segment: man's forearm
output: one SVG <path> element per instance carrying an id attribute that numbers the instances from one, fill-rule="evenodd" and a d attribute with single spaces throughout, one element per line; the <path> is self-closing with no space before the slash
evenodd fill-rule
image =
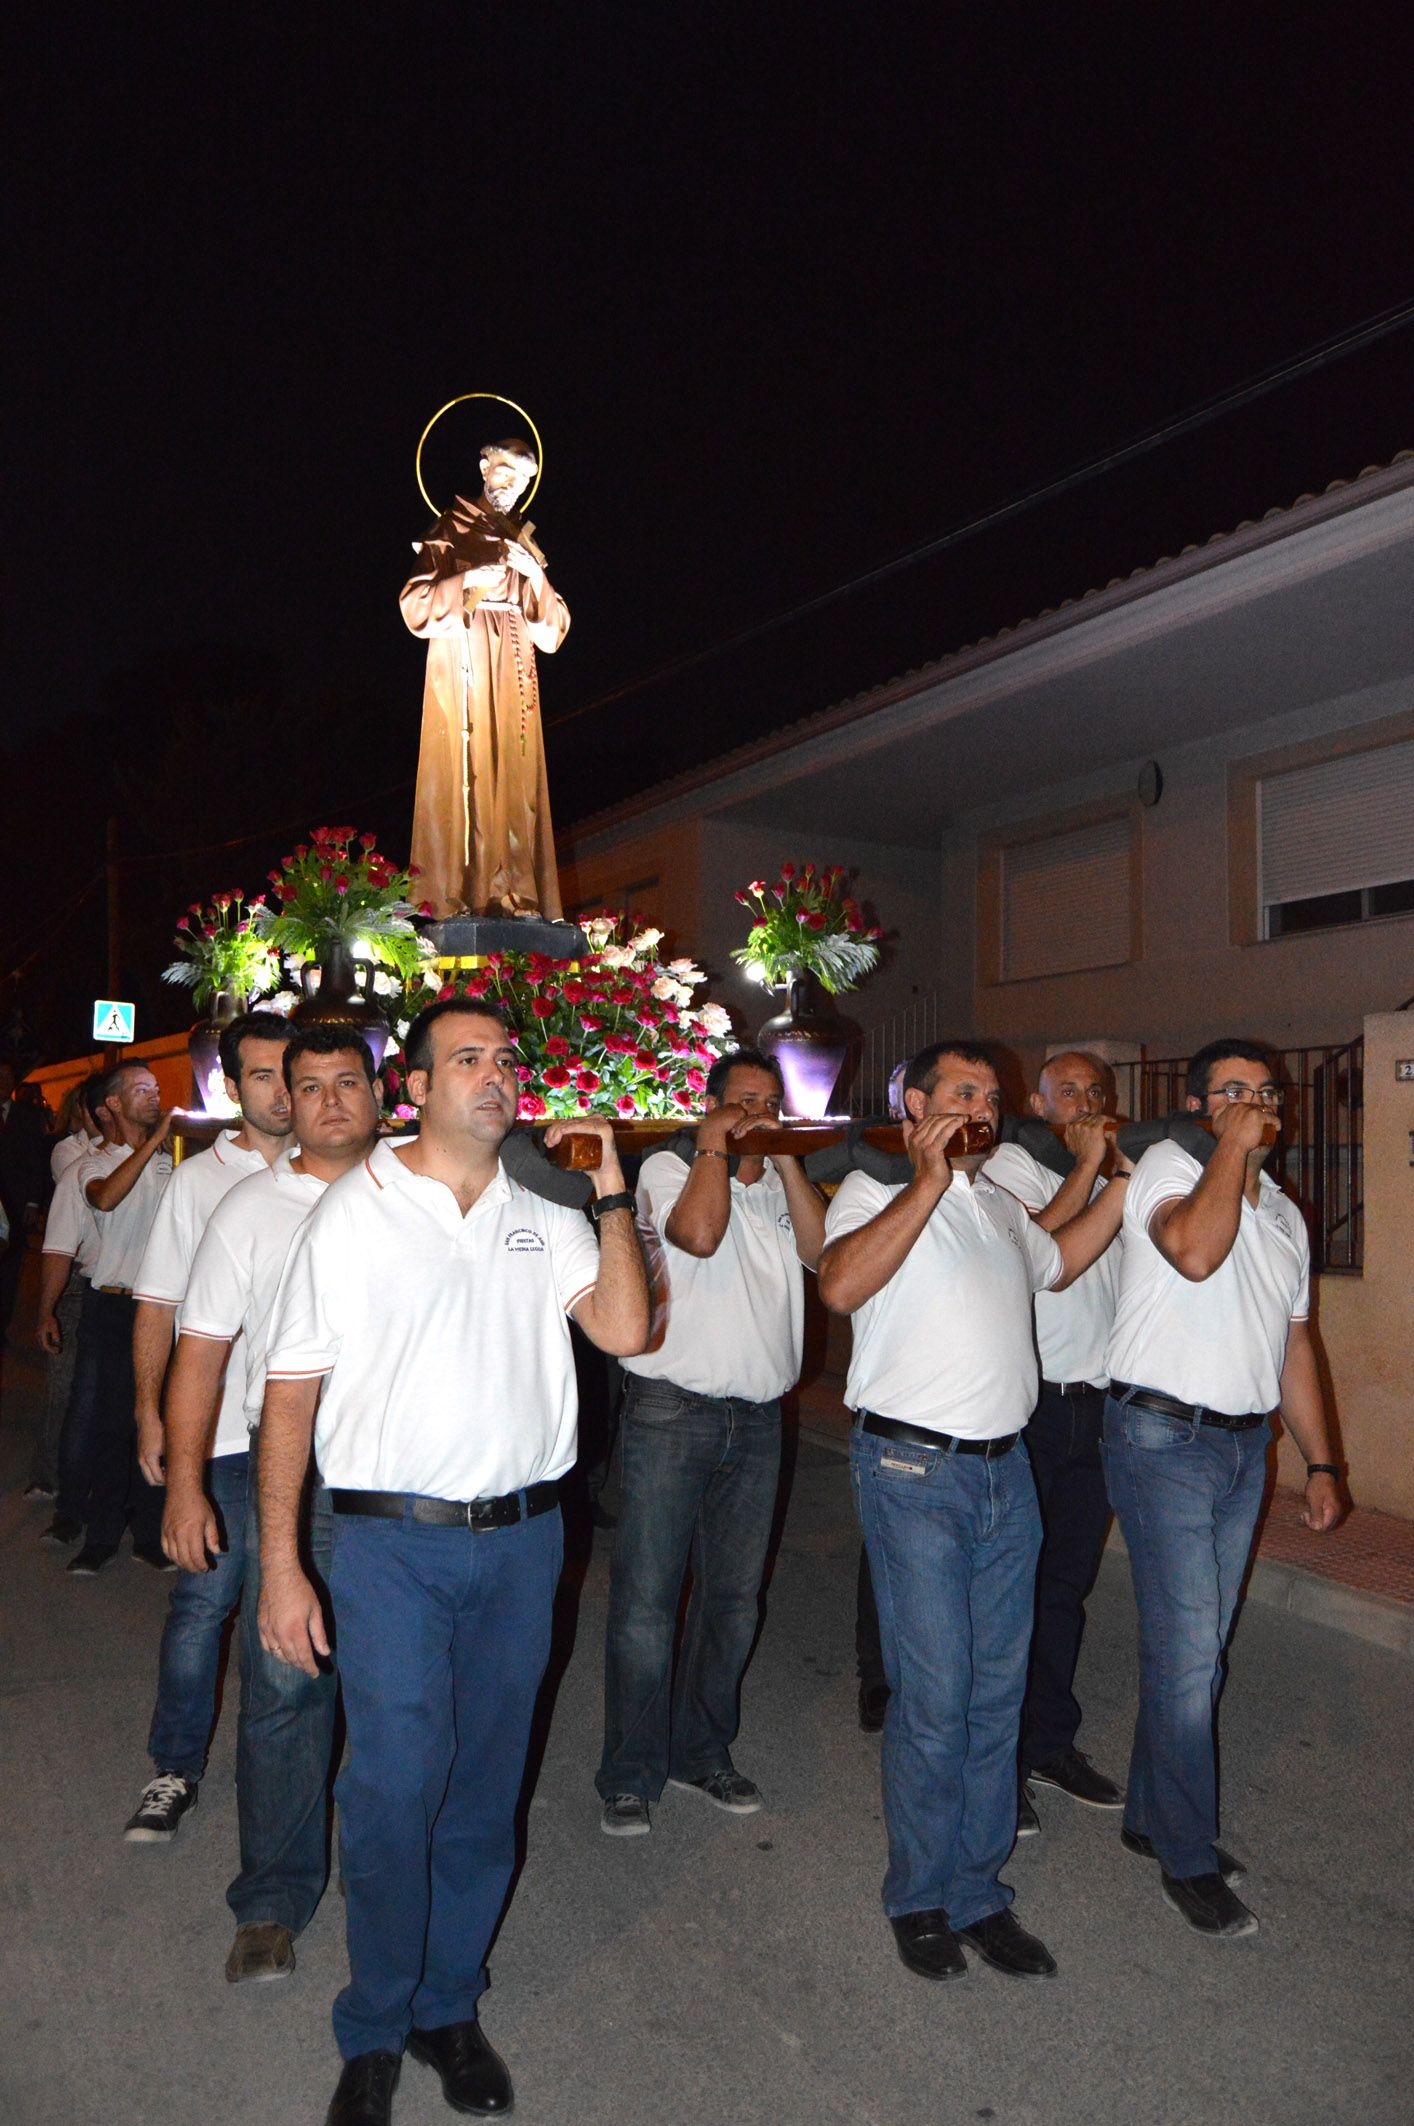
<path id="1" fill-rule="evenodd" d="M 1152 1236 L 1164 1257 L 1189 1281 L 1203 1281 L 1219 1268 L 1233 1247 L 1239 1229 L 1246 1176 L 1246 1153 L 1239 1144 L 1220 1137 L 1206 1167 L 1189 1195 L 1173 1205 L 1163 1217 L 1159 1231 Z"/>
<path id="2" fill-rule="evenodd" d="M 166 1131 L 159 1130 L 110 1172 L 89 1182 L 85 1191 L 89 1203 L 95 1210 L 107 1212 L 116 1208 L 133 1189 L 146 1165 L 166 1143 Z"/>
<path id="3" fill-rule="evenodd" d="M 1099 1172 L 1099 1163 L 1082 1163 L 1078 1159 L 1070 1174 L 1066 1176 L 1056 1194 L 1042 1210 L 1033 1214 L 1036 1223 L 1053 1235 L 1088 1207 Z"/>
<path id="4" fill-rule="evenodd" d="M 133 1330 L 133 1355 L 135 1390 L 135 1409 L 138 1416 L 160 1415 L 163 1386 L 173 1349 L 173 1329 L 176 1305 L 141 1298 L 136 1305 Z"/>
<path id="5" fill-rule="evenodd" d="M 709 1151 L 697 1155 L 691 1163 L 687 1180 L 664 1224 L 664 1233 L 671 1244 L 696 1257 L 705 1259 L 715 1253 L 726 1232 L 730 1216 L 730 1179 L 728 1158 Z"/>
<path id="6" fill-rule="evenodd" d="M 646 1271 L 634 1217 L 627 1211 L 610 1212 L 599 1227 L 600 1256 L 599 1271 L 594 1289 L 575 1317 L 596 1347 L 618 1357 L 638 1355 L 646 1346 L 650 1330 L 650 1306 Z"/>
<path id="7" fill-rule="evenodd" d="M 262 1567 L 265 1572 L 299 1569 L 298 1548 L 300 1511 L 312 1442 L 315 1413 L 324 1375 L 308 1379 L 267 1381 L 260 1428 L 257 1471 Z"/>
<path id="8" fill-rule="evenodd" d="M 824 1305 L 834 1313 L 852 1313 L 878 1292 L 900 1268 L 944 1193 L 935 1184 L 917 1176 L 874 1218 L 865 1225 L 826 1244 L 819 1261 L 819 1291 Z"/>
<path id="9" fill-rule="evenodd" d="M 795 1238 L 797 1256 L 808 1269 L 817 1270 L 824 1243 L 825 1204 L 819 1192 L 806 1176 L 797 1159 L 783 1158 L 775 1162 L 783 1183 Z"/>
<path id="10" fill-rule="evenodd" d="M 178 1338 L 167 1387 L 164 1439 L 168 1488 L 176 1492 L 192 1485 L 200 1490 L 213 1431 L 222 1380 L 231 1340 L 183 1335 Z"/>
<path id="11" fill-rule="evenodd" d="M 1281 1414 L 1294 1441 L 1308 1463 L 1328 1463 L 1334 1460 L 1329 1422 L 1320 1383 L 1314 1348 L 1304 1324 L 1293 1324 L 1281 1378 Z"/>
<path id="12" fill-rule="evenodd" d="M 1064 1289 L 1093 1264 L 1112 1242 L 1122 1222 L 1126 1185 L 1125 1176 L 1116 1176 L 1097 1198 L 1053 1235 L 1060 1250 L 1065 1267 L 1065 1277 L 1055 1289 Z"/>
<path id="13" fill-rule="evenodd" d="M 45 1252 L 41 1258 L 38 1304 L 38 1317 L 41 1322 L 53 1314 L 66 1288 L 73 1269 L 74 1259 L 72 1255 Z"/>

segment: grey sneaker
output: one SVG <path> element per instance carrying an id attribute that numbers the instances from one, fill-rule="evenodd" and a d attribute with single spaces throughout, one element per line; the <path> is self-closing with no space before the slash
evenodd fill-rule
<path id="1" fill-rule="evenodd" d="M 648 1802 L 636 1794 L 623 1793 L 606 1798 L 603 1803 L 600 1826 L 605 1835 L 620 1837 L 647 1835 L 651 1828 Z"/>
<path id="2" fill-rule="evenodd" d="M 143 1791 L 138 1808 L 125 1827 L 125 1841 L 143 1843 L 170 1842 L 175 1836 L 183 1816 L 197 1805 L 199 1790 L 196 1782 L 175 1774 L 163 1774 L 150 1781 Z"/>
<path id="3" fill-rule="evenodd" d="M 763 1796 L 754 1783 L 730 1766 L 696 1780 L 668 1779 L 670 1785 L 699 1792 L 720 1809 L 738 1815 L 745 1815 L 757 1812 L 763 1807 Z"/>

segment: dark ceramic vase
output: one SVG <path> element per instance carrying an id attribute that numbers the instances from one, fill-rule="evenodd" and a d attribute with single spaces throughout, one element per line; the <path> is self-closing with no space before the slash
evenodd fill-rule
<path id="1" fill-rule="evenodd" d="M 784 1084 L 786 1115 L 817 1120 L 830 1112 L 830 1100 L 849 1051 L 851 1028 L 832 1008 L 812 976 L 804 973 L 790 977 L 787 1010 L 765 1023 L 758 1035 L 758 1046 L 779 1064 Z"/>
<path id="2" fill-rule="evenodd" d="M 237 992 L 216 991 L 208 1018 L 193 1025 L 187 1039 L 193 1082 L 193 1105 L 207 1113 L 224 1115 L 232 1111 L 224 1089 L 219 1053 L 220 1036 L 225 1027 L 248 1008 L 248 1000 Z"/>
<path id="3" fill-rule="evenodd" d="M 332 937 L 321 942 L 314 961 L 306 963 L 301 971 L 302 998 L 291 1014 L 292 1021 L 302 1024 L 329 1021 L 354 1024 L 359 1030 L 372 1055 L 375 1070 L 380 1067 L 391 1038 L 389 1025 L 366 987 L 372 971 L 371 963 L 355 960 L 345 940 Z"/>

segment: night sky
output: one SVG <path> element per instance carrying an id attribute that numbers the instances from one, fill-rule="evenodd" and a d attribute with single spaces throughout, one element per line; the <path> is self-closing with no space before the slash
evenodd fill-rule
<path id="1" fill-rule="evenodd" d="M 427 517 L 412 480 L 415 438 L 435 406 L 459 391 L 504 389 L 536 415 L 548 460 L 532 517 L 575 624 L 561 656 L 541 668 L 555 814 L 563 825 L 674 771 L 1414 443 L 1409 330 L 984 538 L 600 710 L 598 698 L 789 608 L 1411 296 L 1408 32 L 1396 47 L 1346 10 L 712 7 L 338 9 L 307 4 L 284 10 L 87 11 L 82 28 L 23 33 L 8 124 L 16 253 L 8 277 L 7 840 L 49 895 L 99 864 L 104 808 L 120 812 L 126 850 L 150 854 L 363 806 L 399 855 L 408 835 L 423 660 L 394 603 Z M 459 408 L 428 461 L 434 494 L 475 490 L 475 446 L 510 423 Z M 134 922 L 221 880 L 201 861 L 133 883 Z M 79 760 L 86 790 L 58 862 L 33 823 Z M 11 904 L 3 923 L 7 968 L 39 933 Z M 222 860 L 258 880 L 270 851 Z"/>

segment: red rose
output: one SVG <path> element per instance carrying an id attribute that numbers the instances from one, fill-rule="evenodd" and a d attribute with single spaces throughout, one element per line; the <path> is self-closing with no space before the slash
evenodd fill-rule
<path id="1" fill-rule="evenodd" d="M 569 1054 L 569 1042 L 559 1035 L 547 1038 L 544 1045 L 547 1056 L 562 1058 Z"/>
<path id="2" fill-rule="evenodd" d="M 588 1113 L 590 1106 L 590 1102 L 587 1096 L 580 1094 L 577 1100 L 577 1104 L 578 1110 L 582 1113 Z"/>
<path id="3" fill-rule="evenodd" d="M 872 941 L 882 940 L 883 932 L 880 926 L 872 926 L 866 933 L 867 938 Z"/>
<path id="4" fill-rule="evenodd" d="M 417 912 L 420 916 L 430 918 L 433 914 L 433 905 L 428 901 L 423 901 L 419 906 Z"/>
<path id="5" fill-rule="evenodd" d="M 443 1001 L 453 997 L 456 993 L 453 983 L 444 983 L 437 992 L 437 1001 Z"/>
<path id="6" fill-rule="evenodd" d="M 561 991 L 562 996 L 567 1003 L 577 1004 L 585 1000 L 588 994 L 585 984 L 578 979 L 572 977 L 563 983 Z"/>
<path id="7" fill-rule="evenodd" d="M 583 1093 L 592 1093 L 599 1088 L 601 1080 L 598 1074 L 588 1069 L 584 1069 L 579 1072 L 575 1082 L 579 1091 Z"/>
<path id="8" fill-rule="evenodd" d="M 543 1081 L 546 1086 L 556 1089 L 568 1086 L 570 1082 L 570 1075 L 563 1065 L 553 1063 L 542 1072 Z"/>
<path id="9" fill-rule="evenodd" d="M 554 1000 L 544 996 L 537 995 L 531 998 L 530 1007 L 532 1014 L 537 1018 L 543 1021 L 553 1016 L 556 1008 Z"/>
<path id="10" fill-rule="evenodd" d="M 376 836 L 371 833 L 364 833 L 359 837 L 361 845 L 365 851 L 372 851 L 376 845 Z"/>
<path id="11" fill-rule="evenodd" d="M 467 979 L 464 985 L 463 994 L 469 998 L 479 998 L 484 996 L 487 992 L 489 985 L 487 978 L 483 975 L 475 975 Z"/>
<path id="12" fill-rule="evenodd" d="M 540 1095 L 532 1092 L 525 1092 L 520 1095 L 518 1106 L 518 1117 L 524 1120 L 541 1120 L 547 1113 L 546 1103 Z"/>
<path id="13" fill-rule="evenodd" d="M 638 1068 L 645 1071 L 653 1071 L 656 1067 L 657 1059 L 651 1051 L 639 1048 L 634 1054 L 634 1060 Z"/>
<path id="14" fill-rule="evenodd" d="M 814 932 L 823 931 L 826 926 L 826 917 L 821 911 L 808 911 L 803 914 L 802 918 L 803 924 Z"/>
<path id="15" fill-rule="evenodd" d="M 385 1067 L 382 1073 L 387 1089 L 396 1092 L 401 1083 L 401 1075 L 395 1068 Z"/>
<path id="16" fill-rule="evenodd" d="M 579 1016 L 579 1024 L 582 1031 L 593 1034 L 602 1030 L 603 1022 L 591 1014 L 585 1013 Z"/>
<path id="17" fill-rule="evenodd" d="M 636 1104 L 631 1096 L 625 1094 L 619 1096 L 615 1102 L 615 1110 L 622 1117 L 632 1117 L 636 1111 Z"/>
<path id="18" fill-rule="evenodd" d="M 527 1084 L 532 1081 L 534 1074 L 530 1067 L 524 1064 L 516 1064 L 515 1071 L 520 1084 Z"/>
<path id="19" fill-rule="evenodd" d="M 348 892 L 350 881 L 346 874 L 341 873 L 336 876 L 334 880 L 336 891 L 343 894 Z"/>
<path id="20" fill-rule="evenodd" d="M 783 863 L 780 867 L 780 876 L 783 881 L 791 881 L 796 875 L 796 867 L 791 863 Z"/>
<path id="21" fill-rule="evenodd" d="M 621 983 L 610 990 L 609 995 L 611 1003 L 620 1006 L 631 1005 L 636 999 L 636 991 L 632 985 Z"/>
<path id="22" fill-rule="evenodd" d="M 700 1069 L 689 1069 L 686 1074 L 686 1085 L 698 1093 L 705 1092 L 706 1086 L 706 1076 Z"/>
<path id="23" fill-rule="evenodd" d="M 695 1111 L 696 1099 L 692 1093 L 676 1089 L 671 1096 L 676 1106 L 688 1111 Z"/>

